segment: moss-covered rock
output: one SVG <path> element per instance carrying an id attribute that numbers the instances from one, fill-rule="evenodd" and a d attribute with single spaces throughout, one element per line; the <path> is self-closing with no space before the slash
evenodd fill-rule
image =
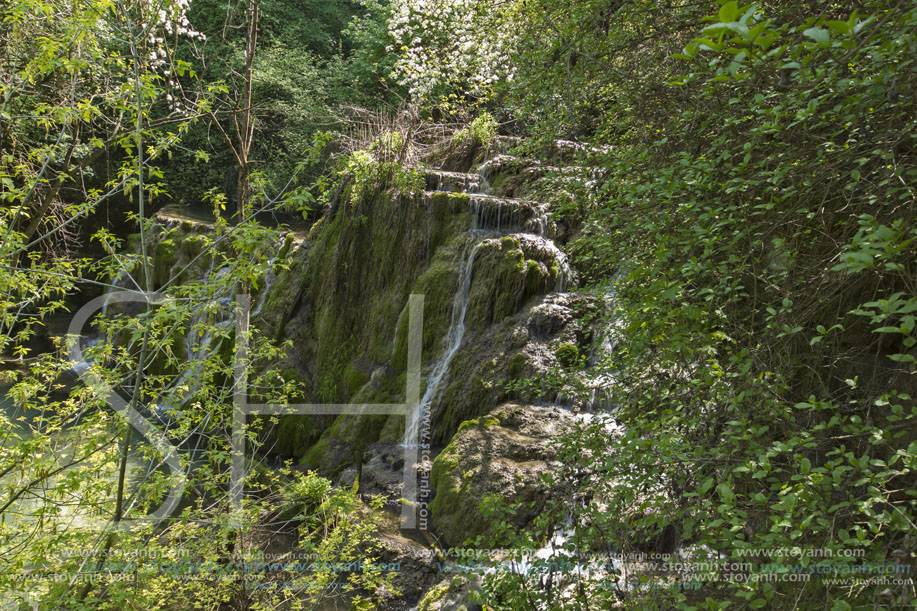
<path id="1" fill-rule="evenodd" d="M 276 431 L 273 443 L 269 440 L 265 441 L 265 446 L 273 454 L 292 457 L 301 457 L 318 439 L 321 433 L 312 417 L 304 416 L 282 416 L 278 418 Z"/>
<path id="2" fill-rule="evenodd" d="M 490 495 L 497 495 L 511 503 L 523 503 L 512 519 L 520 529 L 540 513 L 552 491 L 540 478 L 551 469 L 555 454 L 548 442 L 573 427 L 574 417 L 567 411 L 557 408 L 542 408 L 505 403 L 484 417 L 463 424 L 447 446 L 434 461 L 431 473 L 431 483 L 435 493 L 430 509 L 434 526 L 449 545 L 459 546 L 466 540 L 488 532 L 489 524 L 479 509 L 482 499 Z"/>
<path id="3" fill-rule="evenodd" d="M 481 590 L 481 582 L 479 576 L 473 575 L 456 575 L 448 577 L 430 589 L 427 593 L 417 604 L 416 611 L 469 611 L 480 607 L 474 602 L 475 598 L 474 593 Z"/>
<path id="4" fill-rule="evenodd" d="M 422 288 L 436 294 L 449 290 L 448 256 L 438 254 L 438 250 L 468 227 L 467 203 L 454 194 L 404 195 L 389 191 L 367 193 L 353 205 L 336 205 L 312 231 L 309 240 L 291 254 L 290 269 L 280 274 L 266 301 L 266 321 L 274 336 L 292 340 L 297 359 L 310 364 L 316 379 L 317 401 L 346 402 L 358 388 L 355 361 L 360 358 L 379 365 L 391 359 L 396 324 L 415 283 L 438 256 L 437 264 L 430 270 Z M 434 341 L 430 335 L 427 348 L 432 348 Z M 395 359 L 396 366 L 404 367 L 403 361 Z"/>
<path id="5" fill-rule="evenodd" d="M 163 285 L 169 280 L 173 266 L 178 262 L 178 246 L 175 237 L 171 236 L 158 240 L 153 253 L 153 266 L 152 264 L 154 286 L 158 287 Z"/>
<path id="6" fill-rule="evenodd" d="M 468 308 L 467 319 L 469 326 L 483 326 L 500 321 L 518 311 L 527 300 L 535 295 L 547 293 L 554 287 L 560 272 L 559 264 L 553 251 L 531 247 L 530 242 L 537 238 L 530 238 L 524 242 L 518 236 L 505 236 L 498 239 L 487 239 L 480 245 L 474 264 L 474 275 Z"/>
<path id="7" fill-rule="evenodd" d="M 569 293 L 553 293 L 536 301 L 499 323 L 480 328 L 471 328 L 466 333 L 462 348 L 453 359 L 442 389 L 432 404 L 433 443 L 445 444 L 463 421 L 480 417 L 504 401 L 530 396 L 509 388 L 523 380 L 533 380 L 541 394 L 531 400 L 554 400 L 561 393 L 562 387 L 551 388 L 552 373 L 561 368 L 555 348 L 559 344 L 572 343 L 582 355 L 584 349 L 580 342 L 580 320 L 595 310 L 594 299 Z"/>
<path id="8" fill-rule="evenodd" d="M 364 185 L 355 198 L 346 185 L 303 243 L 284 242 L 280 255 L 284 258 L 256 323 L 271 337 L 291 342 L 287 360 L 309 383 L 309 401 L 335 403 L 398 403 L 404 401 L 408 318 L 405 314 L 409 294 L 424 294 L 423 367 L 427 375 L 442 355 L 453 317 L 462 267 L 476 245 L 465 319 L 465 338 L 433 403 L 434 443 L 447 441 L 462 421 L 478 417 L 510 397 L 505 384 L 508 380 L 544 373 L 558 363 L 547 341 L 558 341 L 560 330 L 544 340 L 532 337 L 525 327 L 524 314 L 541 296 L 555 289 L 563 272 L 562 255 L 547 239 L 522 234 L 490 239 L 471 231 L 471 199 L 468 194 L 437 191 L 405 195 L 381 185 Z M 403 416 L 373 418 L 342 416 L 322 432 L 321 443 L 303 459 L 311 466 L 331 466 L 325 454 L 350 462 L 360 447 L 401 438 L 405 424 Z M 484 144 L 473 138 L 445 143 L 432 155 L 451 170 L 466 171 L 500 148 L 500 138 Z M 286 425 L 292 431 L 291 444 L 301 442 L 302 428 Z M 541 213 L 523 202 L 516 202 L 530 216 Z M 525 172 L 516 167 L 514 176 Z"/>
<path id="9" fill-rule="evenodd" d="M 557 347 L 554 352 L 559 362 L 566 367 L 574 367 L 579 361 L 580 354 L 577 345 L 571 342 L 564 342 Z"/>

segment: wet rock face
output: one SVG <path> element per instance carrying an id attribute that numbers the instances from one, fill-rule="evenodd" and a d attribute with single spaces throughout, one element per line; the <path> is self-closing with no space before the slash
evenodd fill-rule
<path id="1" fill-rule="evenodd" d="M 594 310 L 596 304 L 589 298 L 570 293 L 551 293 L 496 324 L 490 324 L 473 327 L 467 334 L 463 348 L 454 359 L 444 389 L 432 406 L 433 444 L 445 445 L 462 422 L 485 415 L 501 403 L 512 398 L 505 382 L 516 380 L 547 377 L 550 373 L 566 365 L 558 356 L 560 346 L 573 345 L 580 352 L 588 352 L 589 345 L 581 339 L 582 316 Z"/>
<path id="2" fill-rule="evenodd" d="M 501 496 L 506 503 L 522 503 L 513 516 L 513 523 L 520 529 L 528 525 L 542 510 L 553 492 L 542 480 L 542 475 L 552 470 L 556 453 L 550 442 L 573 428 L 576 417 L 562 408 L 525 406 L 509 403 L 494 409 L 484 417 L 463 423 L 447 447 L 434 461 L 431 476 L 431 483 L 436 492 L 430 507 L 434 526 L 448 545 L 459 546 L 466 540 L 488 532 L 489 524 L 480 509 L 481 500 L 491 495 Z"/>
<path id="3" fill-rule="evenodd" d="M 588 346 L 566 349 L 567 361 L 558 360 L 557 349 L 561 343 L 585 344 L 578 330 L 581 316 L 568 292 L 579 280 L 555 242 L 557 221 L 538 195 L 548 193 L 546 177 L 567 172 L 547 163 L 506 154 L 521 141 L 501 136 L 487 143 L 455 137 L 432 146 L 425 161 L 424 190 L 402 195 L 382 183 L 352 199 L 346 185 L 323 218 L 314 225 L 307 239 L 290 249 L 254 323 L 271 338 L 292 343 L 285 360 L 277 365 L 305 387 L 304 402 L 364 404 L 403 402 L 407 363 L 407 301 L 410 294 L 424 295 L 422 357 L 424 408 L 431 416 L 432 445 L 443 448 L 463 421 L 480 417 L 515 395 L 508 382 L 548 375 L 573 362 Z M 333 477 L 356 465 L 354 457 L 363 454 L 363 482 L 388 493 L 396 493 L 380 442 L 399 442 L 416 431 L 416 422 L 399 415 L 367 423 L 368 416 L 348 415 L 323 424 L 318 442 L 303 423 L 284 423 L 274 447 Z"/>
<path id="4" fill-rule="evenodd" d="M 395 572 L 393 585 L 400 593 L 397 597 L 389 592 L 381 593 L 379 609 L 406 610 L 414 608 L 424 593 L 431 589 L 442 577 L 434 558 L 421 535 L 400 530 L 400 513 L 386 511 L 383 516 L 382 524 L 376 536 L 381 548 L 379 552 L 379 561 L 390 564 L 397 564 L 399 570 Z"/>
<path id="5" fill-rule="evenodd" d="M 547 299 L 533 307 L 526 321 L 526 327 L 534 338 L 546 339 L 560 332 L 571 320 L 573 316 L 570 308 L 565 303 L 559 303 L 557 299 Z"/>
<path id="6" fill-rule="evenodd" d="M 179 282 L 197 281 L 203 278 L 213 263 L 214 257 L 210 255 L 198 257 L 209 245 L 213 227 L 212 223 L 184 215 L 179 211 L 168 207 L 155 214 L 155 222 L 147 238 L 147 251 L 152 257 L 152 280 L 155 291 L 178 274 Z M 140 254 L 139 234 L 134 234 L 128 240 L 129 251 Z"/>

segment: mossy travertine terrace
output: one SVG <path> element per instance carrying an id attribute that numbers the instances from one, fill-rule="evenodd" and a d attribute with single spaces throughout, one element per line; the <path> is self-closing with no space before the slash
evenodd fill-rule
<path id="1" fill-rule="evenodd" d="M 263 333 L 290 344 L 285 360 L 272 365 L 305 388 L 302 400 L 311 402 L 394 403 L 403 401 L 407 344 L 406 304 L 409 293 L 424 294 L 423 345 L 426 405 L 430 418 L 429 442 L 441 446 L 479 426 L 492 429 L 496 416 L 482 418 L 511 396 L 503 385 L 508 380 L 540 375 L 569 364 L 558 360 L 556 345 L 580 341 L 571 329 L 578 324 L 569 299 L 555 300 L 577 281 L 562 251 L 550 240 L 554 226 L 546 205 L 507 194 L 534 192 L 530 184 L 545 174 L 506 154 L 506 140 L 498 147 L 445 146 L 448 170 L 426 170 L 426 191 L 408 195 L 381 185 L 352 196 L 348 186 L 303 239 L 286 236 L 277 254 L 286 264 L 274 266 L 274 281 L 252 321 Z M 393 459 L 392 447 L 403 439 L 406 424 L 404 417 L 367 416 L 313 417 L 286 416 L 268 433 L 268 446 L 279 455 L 300 457 L 304 465 L 352 480 L 354 460 L 364 461 L 363 488 L 398 497 L 401 465 Z M 451 520 L 448 516 L 459 509 L 466 516 L 477 515 L 473 497 L 463 497 L 456 473 L 444 464 L 452 454 L 448 450 L 437 463 L 433 480 L 438 496 L 431 509 L 437 529 Z M 515 483 L 504 490 L 512 498 L 518 489 L 531 491 L 547 457 L 538 455 L 527 467 L 508 455 L 494 460 Z M 169 228 L 157 243 L 157 262 L 166 274 L 178 263 L 177 242 L 190 249 L 194 241 L 172 239 L 175 223 L 184 227 L 188 220 L 169 219 Z M 512 429 L 497 428 L 496 446 L 505 445 Z M 483 478 L 500 478 L 485 469 L 473 485 L 478 492 Z M 484 170 L 475 173 L 468 164 L 483 164 Z M 548 320 L 559 312 L 559 323 Z"/>
<path id="2" fill-rule="evenodd" d="M 518 311 L 530 298 L 564 288 L 576 281 L 561 252 L 539 233 L 548 225 L 546 208 L 541 204 L 478 192 L 488 187 L 480 173 L 454 170 L 429 170 L 426 185 L 437 189 L 410 196 L 381 189 L 362 194 L 355 207 L 336 204 L 312 231 L 310 239 L 293 251 L 290 271 L 281 273 L 261 318 L 273 336 L 292 340 L 296 349 L 288 364 L 307 384 L 316 401 L 400 402 L 406 354 L 406 320 L 396 327 L 409 293 L 425 294 L 424 354 L 427 367 L 432 368 L 442 353 L 453 312 L 461 261 L 474 242 L 482 244 L 472 266 L 466 326 L 469 333 L 498 322 Z M 392 418 L 371 428 L 371 437 L 357 440 L 358 431 L 368 428 L 353 424 L 353 418 L 342 418 L 324 434 L 324 449 L 337 443 L 367 445 L 380 440 L 399 441 L 405 426 L 402 418 Z M 436 439 L 447 440 L 458 423 L 488 408 L 451 399 L 441 421 L 433 423 Z M 457 397 L 452 380 L 462 375 L 448 370 L 431 406 L 435 415 L 441 413 L 445 386 L 452 386 L 448 396 Z M 314 461 L 322 452 L 312 450 L 307 463 L 327 467 L 328 460 Z M 487 159 L 491 153 L 468 152 L 471 158 Z M 465 363 L 464 346 L 455 357 Z M 282 442 L 278 446 L 288 449 L 294 444 Z M 306 447 L 292 453 L 302 456 Z M 474 378 L 463 381 L 476 386 Z"/>

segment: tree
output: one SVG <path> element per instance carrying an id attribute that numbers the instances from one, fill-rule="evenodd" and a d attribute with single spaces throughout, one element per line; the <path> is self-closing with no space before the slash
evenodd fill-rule
<path id="1" fill-rule="evenodd" d="M 193 75 L 175 55 L 176 39 L 191 36 L 184 14 L 188 4 L 84 2 L 72 5 L 26 1 L 3 8 L 3 103 L 0 126 L 5 151 L 0 179 L 5 204 L 0 221 L 4 262 L 1 277 L 3 351 L 18 359 L 20 369 L 3 372 L 13 410 L 0 416 L 0 589 L 11 602 L 74 609 L 171 608 L 178 596 L 213 606 L 238 595 L 238 586 L 210 576 L 239 573 L 226 563 L 233 551 L 221 533 L 231 513 L 226 488 L 230 457 L 232 363 L 226 356 L 233 339 L 231 316 L 221 301 L 240 285 L 261 289 L 279 235 L 250 221 L 249 196 L 232 225 L 217 211 L 216 223 L 184 233 L 152 216 L 151 203 L 166 197 L 160 161 L 186 132 L 190 120 L 207 112 L 209 100 L 187 100 L 181 92 Z M 112 303 L 91 322 L 97 341 L 83 346 L 84 362 L 69 361 L 66 338 L 56 338 L 53 349 L 32 357 L 29 344 L 49 314 L 80 304 L 78 291 L 88 283 L 105 291 L 129 288 L 142 297 L 156 290 L 166 297 L 137 310 Z M 137 521 L 159 506 L 172 484 L 160 451 L 137 442 L 131 428 L 94 388 L 67 382 L 67 376 L 88 370 L 122 395 L 132 410 L 143 415 L 189 467 L 186 508 L 159 525 Z M 120 194 L 135 207 L 130 213 L 140 233 L 127 241 L 105 227 L 94 234 L 110 254 L 99 262 L 72 258 L 60 247 L 51 256 L 38 248 L 63 233 L 58 226 L 38 235 L 54 213 L 65 228 L 74 228 L 101 203 Z M 360 526 L 347 516 L 353 511 L 336 493 L 325 527 L 347 545 L 325 545 L 316 558 L 330 561 L 365 542 L 370 523 Z M 246 507 L 245 528 L 289 501 L 278 495 L 283 482 L 272 475 L 257 482 L 259 498 Z M 253 377 L 253 387 L 268 400 L 283 403 L 296 388 L 269 371 Z M 302 595 L 279 587 L 245 595 L 269 604 L 328 594 L 319 586 Z M 243 160 L 251 146 L 251 65 L 249 61 L 240 128 Z M 265 371 L 264 363 L 278 356 L 277 348 L 255 334 L 249 354 L 253 371 Z M 115 179 L 95 175 L 92 161 L 104 154 L 119 161 Z M 268 578 L 313 578 L 305 566 L 296 566 Z M 184 578 L 191 565 L 209 567 L 197 581 Z M 257 3 L 250 14 L 252 58 L 256 41 Z M 69 188 L 87 183 L 83 198 Z M 255 431 L 248 433 L 251 450 L 257 449 Z M 177 561 L 166 570 L 156 561 Z M 238 557 L 257 550 L 237 549 Z M 113 530 L 122 523 L 134 529 Z"/>
<path id="2" fill-rule="evenodd" d="M 630 573 L 653 590 L 617 591 L 598 575 L 584 585 L 582 608 L 610 604 L 620 596 L 653 606 L 748 605 L 751 609 L 911 604 L 914 589 L 849 578 L 832 583 L 829 573 L 851 574 L 896 558 L 906 566 L 917 510 L 911 490 L 914 481 L 913 312 L 917 306 L 911 252 L 915 190 L 905 176 L 915 174 L 913 104 L 902 95 L 900 75 L 914 68 L 907 37 L 917 13 L 897 2 L 869 2 L 863 13 L 838 5 L 720 3 L 699 16 L 693 3 L 673 3 L 665 15 L 649 10 L 656 3 L 623 3 L 607 18 L 608 3 L 579 3 L 542 5 L 543 17 L 529 21 L 541 37 L 524 35 L 516 82 L 529 84 L 505 94 L 542 120 L 535 135 L 574 134 L 592 144 L 576 161 L 594 167 L 599 178 L 581 186 L 578 201 L 552 208 L 583 229 L 567 249 L 594 292 L 614 295 L 615 350 L 602 363 L 570 376 L 613 375 L 614 414 L 562 442 L 564 466 L 546 483 L 571 492 L 530 536 L 539 542 L 569 518 L 577 526 L 567 538 L 567 554 L 606 550 L 623 554 L 672 551 L 681 542 L 694 562 L 748 564 L 742 577 L 715 570 L 713 580 L 672 572 L 686 586 L 680 591 L 660 587 L 651 574 Z M 497 574 L 486 583 L 486 602 L 511 608 L 535 601 L 567 607 L 533 579 Z M 812 576 L 803 584 L 773 577 L 792 572 Z M 815 549 L 824 557 L 798 560 L 792 554 Z"/>

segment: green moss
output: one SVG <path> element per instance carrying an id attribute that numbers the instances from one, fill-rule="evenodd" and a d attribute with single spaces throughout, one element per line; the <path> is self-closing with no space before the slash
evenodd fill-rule
<path id="1" fill-rule="evenodd" d="M 440 601 L 447 595 L 450 589 L 450 584 L 447 582 L 443 582 L 433 587 L 423 598 L 417 605 L 417 611 L 432 611 L 440 607 L 436 604 Z"/>
<path id="2" fill-rule="evenodd" d="M 526 263 L 525 282 L 525 290 L 527 295 L 532 295 L 541 292 L 553 283 L 551 276 L 547 268 L 543 263 L 529 259 Z"/>
<path id="3" fill-rule="evenodd" d="M 508 378 L 513 379 L 518 378 L 522 376 L 528 363 L 526 356 L 520 352 L 513 356 L 507 365 L 506 371 Z"/>
<path id="4" fill-rule="evenodd" d="M 314 425 L 310 416 L 288 415 L 279 418 L 273 443 L 271 449 L 272 453 L 287 456 L 300 457 L 305 455 L 307 451 L 319 438 L 320 432 Z"/>
<path id="5" fill-rule="evenodd" d="M 424 295 L 424 315 L 423 354 L 428 355 L 437 354 L 442 347 L 441 343 L 448 331 L 451 320 L 455 294 L 459 278 L 456 263 L 450 255 L 442 255 L 436 257 L 414 286 L 413 293 Z M 400 367 L 406 360 L 406 333 L 398 338 L 404 341 L 398 346 L 397 361 Z"/>
<path id="6" fill-rule="evenodd" d="M 518 238 L 511 236 L 503 236 L 500 240 L 501 244 L 504 249 L 521 249 L 521 244 Z"/>
<path id="7" fill-rule="evenodd" d="M 479 251 L 475 263 L 475 273 L 469 303 L 467 319 L 471 326 L 484 326 L 499 321 L 517 311 L 526 296 L 526 286 L 525 279 L 526 261 L 518 239 L 506 235 L 499 241 L 493 240 L 484 244 Z"/>
<path id="8" fill-rule="evenodd" d="M 125 247 L 128 252 L 133 253 L 139 253 L 141 250 L 140 246 L 141 234 L 137 233 L 132 233 L 134 234 L 129 234 L 126 238 Z"/>
<path id="9" fill-rule="evenodd" d="M 369 381 L 370 376 L 364 371 L 357 369 L 352 365 L 350 365 L 344 370 L 343 375 L 344 394 L 348 397 L 352 397 L 355 393 Z"/>
<path id="10" fill-rule="evenodd" d="M 479 426 L 479 419 L 471 419 L 465 421 L 460 424 L 457 430 L 456 434 L 459 434 L 465 430 L 475 427 Z"/>
<path id="11" fill-rule="evenodd" d="M 276 256 L 277 259 L 285 259 L 289 255 L 291 250 L 294 243 L 294 236 L 289 233 L 284 236 L 283 243 Z"/>
<path id="12" fill-rule="evenodd" d="M 354 415 L 349 414 L 338 416 L 330 427 L 323 433 L 322 438 L 326 440 L 335 440 L 343 444 L 365 448 L 378 440 L 388 417 L 384 415 Z"/>
<path id="13" fill-rule="evenodd" d="M 435 495 L 429 506 L 434 523 L 446 515 L 452 514 L 456 508 L 461 506 L 461 497 L 469 492 L 469 480 L 463 480 L 455 476 L 459 462 L 454 439 L 434 460 L 431 471 L 430 482 L 435 491 Z"/>
<path id="14" fill-rule="evenodd" d="M 412 292 L 425 295 L 423 354 L 428 363 L 439 354 L 450 322 L 461 253 L 467 244 L 468 195 L 444 193 L 406 195 L 371 187 L 355 202 L 345 194 L 313 228 L 307 241 L 294 250 L 288 238 L 277 254 L 286 258 L 290 270 L 281 270 L 265 301 L 260 320 L 275 338 L 292 340 L 291 359 L 308 364 L 313 383 L 308 400 L 337 403 L 351 400 L 379 366 L 387 363 L 391 371 L 378 379 L 358 399 L 366 402 L 395 403 L 403 400 L 406 362 L 408 315 L 400 316 Z M 398 439 L 403 435 L 404 417 L 380 417 L 373 421 L 361 418 L 339 419 L 305 455 L 304 462 L 317 467 L 330 441 L 367 443 L 379 438 Z M 288 451 L 308 436 L 308 432 L 287 423 L 281 447 Z M 362 422 L 372 422 L 373 430 L 361 432 Z"/>
<path id="15" fill-rule="evenodd" d="M 153 267 L 154 281 L 157 286 L 164 284 L 170 279 L 170 272 L 178 257 L 178 246 L 174 238 L 168 238 L 164 237 L 156 245 L 153 256 Z"/>
<path id="16" fill-rule="evenodd" d="M 467 210 L 470 200 L 469 194 L 465 193 L 438 191 L 429 195 L 429 201 L 432 208 L 437 209 L 444 209 L 451 213 L 459 213 Z"/>
<path id="17" fill-rule="evenodd" d="M 209 241 L 205 236 L 196 233 L 192 233 L 184 237 L 181 242 L 181 251 L 189 260 L 199 255 L 203 252 Z"/>
<path id="18" fill-rule="evenodd" d="M 434 443 L 448 438 L 466 420 L 477 417 L 491 409 L 506 397 L 506 391 L 495 382 L 505 376 L 501 367 L 492 361 L 481 363 L 474 359 L 474 347 L 459 353 L 452 362 L 450 382 L 441 394 L 441 415 L 435 424 L 433 433 Z"/>
<path id="19" fill-rule="evenodd" d="M 470 212 L 469 195 L 464 193 L 436 192 L 428 196 L 428 247 L 432 252 L 444 245 L 453 237 L 466 231 L 470 224 Z"/>
<path id="20" fill-rule="evenodd" d="M 388 417 L 379 436 L 379 441 L 392 441 L 401 442 L 404 438 L 406 422 L 406 417 L 399 415 L 393 415 Z"/>
<path id="21" fill-rule="evenodd" d="M 295 309 L 303 304 L 298 302 L 304 290 L 305 282 L 308 278 L 305 274 L 305 260 L 309 251 L 304 243 L 302 247 L 294 250 L 288 255 L 289 269 L 279 269 L 275 264 L 275 272 L 277 276 L 267 296 L 259 318 L 260 323 L 266 325 L 269 333 L 277 340 L 281 340 L 284 336 L 290 316 L 296 313 Z"/>
<path id="22" fill-rule="evenodd" d="M 456 444 L 457 434 L 442 453 L 434 460 L 431 472 L 431 483 L 436 493 L 429 507 L 434 524 L 443 532 L 450 544 L 457 545 L 463 540 L 469 540 L 484 532 L 488 526 L 478 508 L 480 503 L 479 492 L 474 485 L 475 474 L 480 466 L 480 457 L 460 456 Z"/>
<path id="23" fill-rule="evenodd" d="M 318 469 L 322 464 L 323 457 L 327 454 L 329 447 L 329 440 L 323 436 L 319 441 L 314 444 L 303 456 L 300 462 L 301 465 L 311 469 Z"/>
<path id="24" fill-rule="evenodd" d="M 572 367 L 578 364 L 580 356 L 579 349 L 575 344 L 567 342 L 559 345 L 554 351 L 554 353 L 560 363 L 566 367 Z"/>

